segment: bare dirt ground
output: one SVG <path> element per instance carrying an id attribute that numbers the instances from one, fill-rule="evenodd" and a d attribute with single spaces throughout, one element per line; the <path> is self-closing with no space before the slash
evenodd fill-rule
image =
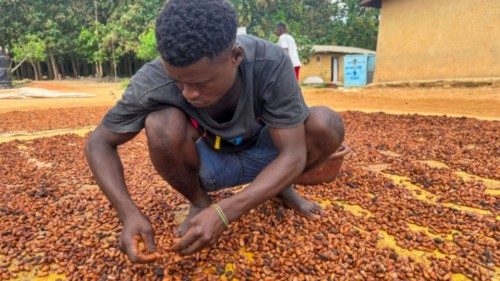
<path id="1" fill-rule="evenodd" d="M 365 112 L 382 112 L 400 114 L 416 113 L 424 115 L 466 116 L 484 120 L 500 120 L 500 87 L 459 88 L 441 88 L 373 88 L 348 90 L 303 88 L 304 97 L 309 105 L 326 105 L 338 111 L 351 110 Z M 70 98 L 44 99 L 0 100 L 0 113 L 14 111 L 27 111 L 52 108 L 111 106 L 120 98 L 124 90 L 119 83 L 106 83 L 90 81 L 46 81 L 30 83 L 26 87 L 36 87 L 64 92 L 78 92 L 96 94 L 96 98 Z"/>
<path id="2" fill-rule="evenodd" d="M 471 117 L 484 120 L 500 120 L 500 88 L 490 87 L 481 87 L 479 88 L 377 88 L 346 90 L 322 89 L 304 89 L 304 95 L 309 105 L 327 105 L 332 108 L 339 111 L 353 110 L 365 112 L 383 112 L 395 114 L 402 114 L 415 113 L 423 115 L 436 115 L 459 116 Z"/>
<path id="3" fill-rule="evenodd" d="M 34 82 L 23 86 L 58 91 L 63 93 L 72 92 L 86 93 L 96 95 L 96 97 L 88 98 L 44 98 L 22 99 L 0 99 L 0 113 L 15 111 L 29 111 L 54 108 L 85 107 L 104 106 L 112 106 L 121 96 L 124 90 L 119 83 L 112 83 L 88 81 L 45 81 L 41 82 Z M 3 94 L 7 94 L 9 91 L 4 90 L 0 92 L 0 98 Z"/>

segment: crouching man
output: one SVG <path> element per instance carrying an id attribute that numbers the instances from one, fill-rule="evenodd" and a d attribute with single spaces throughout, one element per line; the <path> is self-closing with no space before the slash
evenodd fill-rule
<path id="1" fill-rule="evenodd" d="M 150 222 L 132 200 L 127 190 L 121 161 L 116 148 L 129 141 L 145 127 L 151 161 L 162 178 L 190 202 L 189 214 L 178 230 L 181 240 L 173 249 L 184 255 L 191 254 L 214 244 L 228 225 L 250 210 L 275 197 L 300 214 L 310 219 L 318 219 L 323 211 L 319 205 L 302 197 L 293 187 L 294 180 L 304 172 L 321 164 L 342 145 L 344 134 L 343 122 L 339 115 L 326 107 L 307 107 L 295 78 L 294 69 L 289 57 L 279 46 L 251 36 L 236 36 L 237 23 L 235 10 L 225 0 L 172 0 L 167 3 L 157 19 L 156 36 L 160 57 L 141 68 L 132 79 L 122 98 L 105 116 L 102 122 L 89 136 L 85 149 L 88 162 L 99 186 L 115 208 L 123 225 L 119 243 L 121 248 L 133 262 L 150 262 L 157 256 L 138 253 L 135 246 L 139 236 L 149 251 L 155 251 L 154 232 Z M 212 202 L 209 192 L 250 182 L 244 190 L 218 202 Z"/>

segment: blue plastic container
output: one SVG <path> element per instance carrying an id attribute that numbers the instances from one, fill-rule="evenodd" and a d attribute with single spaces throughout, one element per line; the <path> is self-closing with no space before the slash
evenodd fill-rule
<path id="1" fill-rule="evenodd" d="M 373 78 L 373 73 L 375 65 L 375 56 L 371 54 L 361 54 L 357 55 L 348 55 L 344 56 L 344 88 L 355 87 L 362 87 L 371 82 Z"/>
<path id="2" fill-rule="evenodd" d="M 3 88 L 11 88 L 12 86 L 10 71 L 8 58 L 3 54 L 2 50 L 0 50 L 0 89 Z"/>

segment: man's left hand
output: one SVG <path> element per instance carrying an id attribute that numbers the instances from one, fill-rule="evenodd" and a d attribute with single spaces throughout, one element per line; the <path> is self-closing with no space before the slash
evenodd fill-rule
<path id="1" fill-rule="evenodd" d="M 190 255 L 206 247 L 212 246 L 219 238 L 222 234 L 225 227 L 222 221 L 213 207 L 208 207 L 195 216 L 190 222 L 187 230 L 178 243 L 173 246 L 170 250 L 178 252 L 182 255 Z"/>

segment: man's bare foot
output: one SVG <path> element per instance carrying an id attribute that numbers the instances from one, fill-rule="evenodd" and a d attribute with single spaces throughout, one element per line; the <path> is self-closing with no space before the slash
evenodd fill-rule
<path id="1" fill-rule="evenodd" d="M 190 203 L 189 210 L 187 217 L 184 220 L 179 226 L 178 229 L 174 230 L 174 236 L 178 237 L 182 237 L 186 232 L 188 229 L 189 224 L 192 218 L 194 217 L 206 207 L 196 207 L 195 205 L 191 204 Z"/>
<path id="2" fill-rule="evenodd" d="M 302 215 L 311 220 L 315 220 L 320 219 L 324 212 L 323 208 L 317 203 L 306 199 L 299 194 L 292 186 L 289 186 L 279 194 L 278 194 L 277 198 L 281 200 L 284 205 L 292 209 Z"/>

